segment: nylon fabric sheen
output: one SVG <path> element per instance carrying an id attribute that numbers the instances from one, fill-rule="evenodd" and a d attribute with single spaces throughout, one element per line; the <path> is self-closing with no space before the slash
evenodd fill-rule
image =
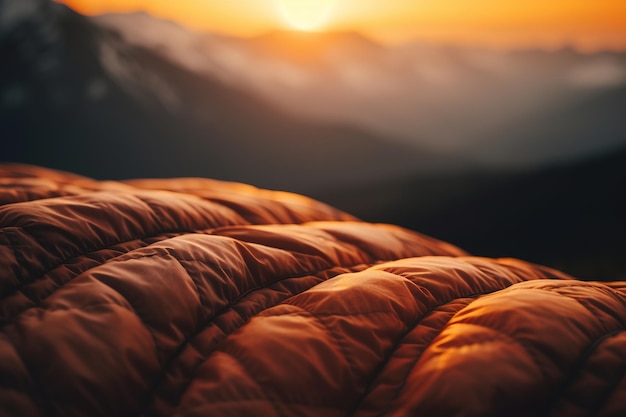
<path id="1" fill-rule="evenodd" d="M 583 282 L 558 271 L 518 260 L 473 257 L 453 245 L 392 225 L 366 223 L 324 204 L 302 196 L 206 179 L 172 179 L 101 182 L 67 173 L 26 165 L 1 165 L 0 176 L 0 415 L 8 417 L 79 416 L 145 417 L 240 416 L 305 417 L 502 416 L 625 416 L 626 408 L 626 282 Z"/>

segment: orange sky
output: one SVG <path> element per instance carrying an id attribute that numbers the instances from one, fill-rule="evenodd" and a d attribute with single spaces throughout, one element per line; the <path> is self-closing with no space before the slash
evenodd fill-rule
<path id="1" fill-rule="evenodd" d="M 537 46 L 550 48 L 569 44 L 584 49 L 610 48 L 615 49 L 626 49 L 626 0 L 384 0 L 149 0 L 60 0 L 81 13 L 90 14 L 144 10 L 156 16 L 172 19 L 193 29 L 210 30 L 240 36 L 250 36 L 274 29 L 293 28 L 294 23 L 311 24 L 318 30 L 357 30 L 385 41 L 400 42 L 415 38 L 452 42 L 475 43 L 501 47 L 512 46 Z M 289 16 L 298 1 L 315 5 L 328 3 L 324 6 L 311 6 L 297 17 Z M 326 6 L 327 10 L 315 9 Z"/>

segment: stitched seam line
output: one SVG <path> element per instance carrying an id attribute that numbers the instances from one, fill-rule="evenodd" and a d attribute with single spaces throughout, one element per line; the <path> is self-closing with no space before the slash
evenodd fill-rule
<path id="1" fill-rule="evenodd" d="M 370 379 L 371 384 L 351 409 L 347 416 L 353 416 L 358 410 L 360 405 L 374 388 L 373 383 L 383 371 L 393 356 L 399 348 L 403 340 L 421 324 L 424 319 L 438 309 L 460 299 L 477 298 L 496 292 L 509 287 L 508 285 L 503 287 L 494 288 L 487 292 L 483 291 L 477 293 L 463 294 L 436 305 L 430 308 L 418 317 L 396 341 L 391 349 L 380 364 Z M 405 376 L 402 380 L 403 382 L 394 395 L 396 399 L 404 387 L 408 376 L 421 357 L 425 350 L 417 356 L 412 364 L 407 370 Z M 448 322 L 439 330 L 438 335 L 444 330 Z M 387 411 L 383 411 L 380 416 L 384 415 Z M 467 308 L 469 304 L 464 307 L 462 308 Z M 390 408 L 391 404 L 387 406 Z M 404 277 L 404 279 L 409 279 Z"/>
<path id="2" fill-rule="evenodd" d="M 580 358 L 577 363 L 568 374 L 561 384 L 554 391 L 554 395 L 550 396 L 554 399 L 548 404 L 546 406 L 544 415 L 547 416 L 555 412 L 558 403 L 566 394 L 567 389 L 575 382 L 577 377 L 584 371 L 587 362 L 604 341 L 615 336 L 616 336 L 624 331 L 624 329 L 619 329 L 599 336 L 594 340 Z M 598 411 L 602 404 L 608 401 L 610 394 L 616 387 L 611 384 L 609 389 L 604 394 L 599 396 L 598 402 L 596 405 L 596 411 Z M 621 377 L 621 373 L 617 373 Z"/>
<path id="3" fill-rule="evenodd" d="M 134 238 L 127 241 L 117 243 L 107 247 L 103 247 L 77 256 L 83 257 L 95 252 L 106 250 L 110 250 L 114 246 L 120 245 L 138 240 L 145 241 L 140 246 L 129 248 L 105 260 L 105 261 L 81 270 L 67 280 L 52 288 L 49 292 L 39 299 L 34 299 L 26 294 L 22 287 L 28 285 L 32 284 L 46 276 L 55 269 L 59 268 L 67 264 L 65 263 L 59 264 L 36 278 L 22 283 L 0 296 L 0 300 L 10 294 L 19 291 L 35 304 L 27 306 L 9 317 L 0 320 L 0 328 L 9 324 L 15 318 L 29 309 L 39 307 L 41 303 L 51 296 L 60 288 L 71 282 L 79 276 L 93 269 L 101 266 L 133 251 L 145 248 L 157 243 L 161 243 L 166 241 L 172 239 L 187 235 L 202 234 L 208 234 L 213 229 L 209 228 L 201 231 L 171 232 L 165 232 L 150 236 Z M 165 236 L 165 238 L 154 242 L 148 243 L 144 240 L 155 238 L 161 236 Z M 172 233 L 178 233 L 174 236 L 168 237 L 166 235 Z M 65 262 L 75 258 L 70 258 L 63 262 Z"/>
<path id="4" fill-rule="evenodd" d="M 347 266 L 335 265 L 331 267 L 306 274 L 282 278 L 267 284 L 263 287 L 253 289 L 241 295 L 229 305 L 222 308 L 211 318 L 202 324 L 197 331 L 187 337 L 181 344 L 177 351 L 163 368 L 158 378 L 156 378 L 152 389 L 146 393 L 146 399 L 144 405 L 140 409 L 139 415 L 145 414 L 156 391 L 167 374 L 169 366 L 173 364 L 183 350 L 200 332 L 213 323 L 216 318 L 233 307 L 247 296 L 258 290 L 268 287 L 285 280 L 301 278 L 311 276 L 315 276 L 335 270 L 344 269 L 354 272 L 362 270 L 382 262 L 388 262 L 388 260 L 379 260 L 369 263 L 361 263 Z M 185 394 L 194 379 L 195 372 L 215 350 L 205 353 L 199 351 L 201 358 L 190 373 L 188 380 L 180 390 L 178 397 L 179 401 Z M 310 289 L 311 288 L 307 288 L 298 293 L 288 294 L 281 302 Z M 270 305 L 252 313 L 251 317 L 274 306 Z M 222 330 L 223 334 L 222 341 L 231 334 Z M 322 280 L 325 281 L 343 273 L 338 271 L 337 274 Z"/>
<path id="5" fill-rule="evenodd" d="M 626 377 L 626 365 L 621 367 L 621 372 L 616 373 L 616 378 L 614 378 L 609 388 L 606 390 L 604 395 L 600 396 L 599 400 L 595 406 L 591 408 L 589 415 L 592 416 L 598 415 L 602 408 L 611 398 L 616 389 L 620 386 L 621 381 Z"/>
<path id="6" fill-rule="evenodd" d="M 200 286 L 198 282 L 187 269 L 183 263 L 185 260 L 180 259 L 173 254 L 169 254 L 171 258 L 173 258 L 184 271 L 191 281 L 193 283 L 194 289 L 198 297 L 200 308 L 205 305 L 203 298 L 203 296 L 200 290 Z"/>
<path id="7" fill-rule="evenodd" d="M 246 373 L 248 376 L 265 396 L 266 396 L 265 401 L 266 403 L 270 403 L 278 416 L 286 416 L 285 412 L 283 411 L 282 407 L 277 404 L 277 399 L 269 396 L 269 391 L 264 389 L 262 384 L 258 382 L 258 378 L 251 372 L 250 367 L 245 367 L 245 364 L 243 364 L 241 358 L 236 357 L 231 354 L 227 352 L 220 352 L 227 355 L 234 359 L 239 363 L 243 365 L 243 368 L 246 369 Z"/>
<path id="8" fill-rule="evenodd" d="M 86 256 L 91 253 L 112 249 L 113 247 L 129 243 L 138 240 L 144 240 L 151 239 L 170 234 L 176 234 L 176 237 L 187 234 L 191 234 L 200 232 L 205 233 L 213 229 L 209 225 L 205 228 L 195 230 L 181 229 L 160 230 L 152 234 L 140 235 L 134 235 L 125 240 L 110 242 L 104 244 L 96 247 L 91 247 L 81 252 L 64 259 L 53 266 L 20 282 L 20 284 L 3 292 L 0 296 L 1 299 L 25 286 L 33 283 L 39 280 L 54 270 L 67 264 L 70 260 Z M 125 253 L 148 246 L 156 242 L 143 245 L 139 247 L 130 249 Z M 166 237 L 157 242 L 162 242 L 172 237 Z M 116 255 L 110 260 L 122 255 Z"/>
<path id="9" fill-rule="evenodd" d="M 348 353 L 344 344 L 333 330 L 323 321 L 321 316 L 317 316 L 317 315 L 307 310 L 300 306 L 291 304 L 290 305 L 298 310 L 303 312 L 307 315 L 313 318 L 324 327 L 333 340 L 347 362 L 349 366 L 352 375 L 357 375 L 355 364 L 351 357 Z"/>
<path id="10" fill-rule="evenodd" d="M 26 264 L 25 260 L 21 252 L 16 250 L 17 243 L 14 236 L 14 228 L 8 229 L 10 230 L 5 229 L 4 233 L 7 238 L 8 242 L 11 246 L 11 250 L 14 255 L 15 259 L 17 263 L 17 267 L 14 269 L 17 274 L 18 282 L 18 286 L 22 285 L 25 279 L 21 266 Z M 0 294 L 0 300 L 4 297 Z"/>
<path id="11" fill-rule="evenodd" d="M 372 391 L 374 387 L 374 383 L 386 367 L 391 359 L 402 344 L 403 340 L 421 324 L 423 320 L 439 309 L 449 304 L 459 300 L 477 298 L 484 295 L 484 293 L 473 293 L 453 298 L 430 308 L 430 309 L 420 315 L 395 342 L 392 348 L 389 352 L 383 359 L 370 378 L 370 384 L 360 398 L 350 409 L 346 416 L 353 416 L 359 409 L 360 405 Z M 396 399 L 404 387 L 408 376 L 423 354 L 426 349 L 424 349 L 416 356 L 407 370 L 402 379 L 402 384 L 395 391 L 393 398 Z M 472 303 L 468 303 L 456 312 L 450 318 L 432 338 L 429 342 L 428 345 L 443 331 L 449 322 L 455 315 L 459 311 L 466 307 Z M 387 411 L 383 411 L 379 416 L 387 415 Z M 388 409 L 391 409 L 391 404 L 388 404 Z"/>
<path id="12" fill-rule="evenodd" d="M 145 405 L 141 408 L 142 412 L 138 415 L 143 415 L 151 400 L 161 383 L 165 378 L 170 367 L 176 360 L 191 341 L 202 332 L 205 328 L 214 323 L 216 319 L 227 311 L 233 309 L 248 296 L 255 292 L 272 286 L 280 282 L 295 279 L 313 276 L 332 271 L 334 269 L 348 269 L 360 267 L 364 264 L 358 264 L 356 265 L 344 267 L 340 266 L 333 266 L 315 273 L 305 274 L 287 277 L 268 283 L 266 285 L 249 290 L 239 296 L 228 305 L 223 307 L 199 326 L 198 330 L 188 336 L 181 344 L 177 350 L 162 369 L 159 377 L 154 379 L 153 387 L 146 395 Z M 183 396 L 193 381 L 193 376 L 198 367 L 216 350 L 205 353 L 199 351 L 202 360 L 198 362 L 189 376 L 189 380 L 180 390 L 179 399 Z M 252 317 L 274 306 L 274 305 L 261 307 L 258 311 L 254 311 L 251 316 L 244 319 L 247 321 Z M 221 329 L 223 335 L 220 341 L 232 334 Z M 281 302 L 298 294 L 287 294 Z M 338 271 L 336 275 L 328 278 L 329 279 L 342 273 Z M 243 326 L 243 325 L 233 330 L 234 332 Z M 306 288 L 301 291 L 306 291 L 311 288 Z"/>

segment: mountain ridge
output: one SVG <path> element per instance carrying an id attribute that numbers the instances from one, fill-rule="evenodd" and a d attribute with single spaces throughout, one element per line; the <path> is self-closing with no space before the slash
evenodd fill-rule
<path id="1" fill-rule="evenodd" d="M 492 163 L 495 148 L 501 169 L 509 165 L 542 166 L 579 156 L 578 150 L 587 146 L 594 153 L 625 143 L 626 123 L 611 109 L 626 107 L 626 98 L 610 97 L 603 92 L 626 87 L 626 53 L 609 52 L 583 53 L 567 48 L 554 51 L 531 50 L 498 51 L 460 46 L 415 44 L 392 48 L 375 42 L 359 33 L 349 32 L 339 34 L 275 32 L 248 38 L 230 38 L 188 33 L 186 43 L 189 47 L 178 44 L 166 45 L 167 40 L 157 32 L 143 44 L 166 50 L 192 69 L 210 74 L 233 86 L 241 87 L 258 95 L 289 115 L 322 123 L 349 124 L 399 143 L 441 154 L 466 162 L 466 167 Z M 606 139 L 601 144 L 588 129 L 572 129 L 568 126 L 581 118 L 577 107 L 599 95 L 607 99 L 596 100 L 590 120 L 602 120 Z M 129 36 L 141 32 L 130 16 L 119 16 L 116 30 Z M 547 136 L 544 118 L 549 124 L 553 120 L 555 134 Z M 333 42 L 333 37 L 342 38 L 345 42 Z M 520 153 L 517 144 L 528 150 Z M 558 148 L 559 152 L 545 150 Z"/>
<path id="2" fill-rule="evenodd" d="M 205 176 L 253 183 L 260 186 L 305 192 L 312 187 L 336 182 L 345 183 L 365 182 L 379 176 L 387 177 L 421 169 L 433 159 L 433 154 L 423 154 L 402 146 L 394 146 L 373 134 L 345 125 L 315 123 L 284 114 L 253 94 L 227 86 L 219 80 L 183 68 L 152 50 L 127 44 L 118 34 L 98 26 L 61 5 L 53 4 L 46 19 L 57 33 L 53 56 L 56 63 L 54 72 L 32 73 L 46 54 L 35 53 L 31 59 L 24 58 L 20 52 L 27 45 L 47 42 L 47 37 L 36 22 L 23 22 L 23 26 L 0 39 L 2 55 L 12 62 L 12 66 L 0 68 L 0 95 L 6 98 L 15 87 L 26 89 L 25 97 L 9 106 L 5 101 L 0 122 L 0 128 L 13 143 L 11 154 L 1 155 L 4 160 L 19 161 L 69 170 L 97 178 L 117 178 L 147 176 Z"/>
<path id="3" fill-rule="evenodd" d="M 562 270 L 580 278 L 593 280 L 626 279 L 626 260 L 623 256 L 625 245 L 623 238 L 626 234 L 626 203 L 622 196 L 626 180 L 626 146 L 620 149 L 592 156 L 583 160 L 570 161 L 544 168 L 525 171 L 501 171 L 479 170 L 455 174 L 416 176 L 392 182 L 381 181 L 364 188 L 325 190 L 312 195 L 320 200 L 329 202 L 368 221 L 398 224 L 454 243 L 476 255 L 492 257 L 516 257 Z"/>

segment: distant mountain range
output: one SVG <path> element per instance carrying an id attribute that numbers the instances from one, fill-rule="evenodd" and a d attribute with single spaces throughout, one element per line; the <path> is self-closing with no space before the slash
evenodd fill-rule
<path id="1" fill-rule="evenodd" d="M 283 110 L 311 120 L 348 123 L 419 149 L 440 152 L 473 165 L 501 168 L 523 168 L 545 166 L 559 161 L 574 160 L 626 144 L 626 125 L 621 109 L 626 108 L 626 53 L 610 52 L 580 53 L 570 49 L 551 51 L 527 50 L 501 51 L 459 46 L 416 43 L 393 47 L 379 44 L 355 32 L 314 33 L 276 32 L 249 39 L 230 38 L 209 33 L 193 33 L 171 22 L 156 19 L 144 13 L 99 16 L 94 21 L 118 32 L 128 43 L 147 47 L 200 74 L 209 74 L 232 86 L 254 92 Z"/>
<path id="2" fill-rule="evenodd" d="M 115 31 L 96 25 L 62 5 L 42 0 L 2 2 L 4 16 L 12 16 L 10 6 L 17 10 L 13 21 L 6 19 L 0 32 L 0 55 L 5 63 L 0 69 L 1 130 L 4 150 L 0 160 L 15 160 L 69 170 L 98 178 L 119 178 L 143 176 L 202 176 L 254 183 L 259 186 L 305 192 L 331 183 L 362 184 L 377 178 L 391 178 L 422 170 L 445 160 L 431 152 L 422 152 L 407 145 L 391 143 L 370 132 L 344 124 L 308 121 L 280 110 L 252 92 L 229 85 L 212 75 L 191 70 L 156 50 L 127 42 Z"/>
<path id="3" fill-rule="evenodd" d="M 355 32 L 323 33 L 275 32 L 247 40 L 208 33 L 194 33 L 174 23 L 139 13 L 84 18 L 59 4 L 41 0 L 3 0 L 0 27 L 0 53 L 6 63 L 0 70 L 1 127 L 11 139 L 3 158 L 61 165 L 94 176 L 197 175 L 256 182 L 261 186 L 306 191 L 343 180 L 346 184 L 365 183 L 380 177 L 395 178 L 419 172 L 446 171 L 482 167 L 511 170 L 548 166 L 556 162 L 580 159 L 626 145 L 626 126 L 622 109 L 626 108 L 626 54 L 611 52 L 584 54 L 573 51 L 494 51 L 465 47 L 417 44 L 385 47 Z M 111 140 L 114 146 L 92 152 Z M 117 161 L 115 174 L 109 170 L 111 160 Z"/>

